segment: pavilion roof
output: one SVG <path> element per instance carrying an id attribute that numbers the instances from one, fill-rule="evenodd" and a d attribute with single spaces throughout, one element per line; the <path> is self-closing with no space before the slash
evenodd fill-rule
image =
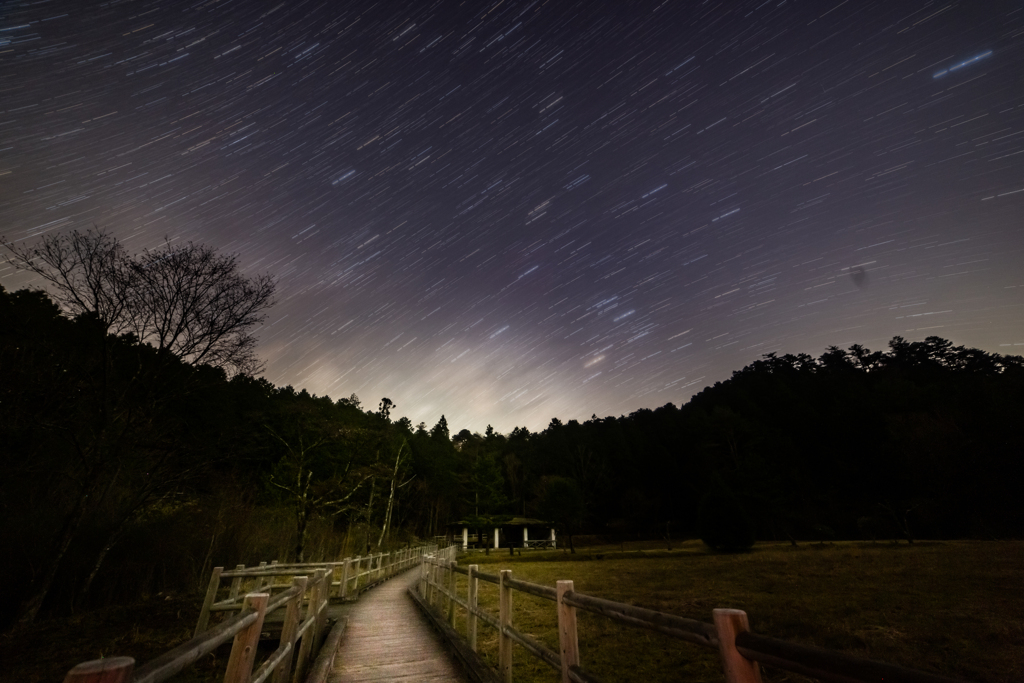
<path id="1" fill-rule="evenodd" d="M 513 517 L 493 516 L 484 521 L 463 520 L 449 524 L 448 526 L 455 527 L 498 526 L 552 526 L 551 522 L 534 518 L 522 517 Z"/>

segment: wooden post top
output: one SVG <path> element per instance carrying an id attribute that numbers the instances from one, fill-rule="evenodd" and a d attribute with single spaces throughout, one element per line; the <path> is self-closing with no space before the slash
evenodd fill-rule
<path id="1" fill-rule="evenodd" d="M 135 661 L 132 657 L 125 657 L 121 656 L 94 660 L 81 663 L 72 668 L 66 675 L 63 683 L 128 683 L 132 677 Z"/>
<path id="2" fill-rule="evenodd" d="M 735 641 L 738 633 L 750 631 L 747 612 L 736 609 L 718 608 L 713 610 L 713 619 L 719 642 L 719 650 L 725 676 L 726 683 L 762 683 L 758 662 L 748 660 L 740 654 L 736 648 Z"/>

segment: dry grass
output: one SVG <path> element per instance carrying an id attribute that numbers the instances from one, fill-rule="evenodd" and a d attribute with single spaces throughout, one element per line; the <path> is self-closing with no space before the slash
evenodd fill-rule
<path id="1" fill-rule="evenodd" d="M 574 579 L 576 591 L 710 622 L 713 607 L 746 609 L 755 632 L 972 681 L 999 683 L 1021 680 L 1024 669 L 1024 595 L 1019 588 L 1024 571 L 1024 542 L 949 541 L 902 544 L 841 543 L 822 545 L 759 545 L 749 554 L 725 555 L 708 553 L 699 542 L 688 542 L 670 552 L 652 547 L 590 547 L 573 556 L 560 551 L 528 553 L 521 557 L 474 554 L 460 558 L 460 565 L 479 564 L 481 571 L 496 575 L 500 569 L 512 569 L 514 577 L 552 586 L 559 579 Z M 650 632 L 619 626 L 606 619 L 580 611 L 580 656 L 584 668 L 610 681 L 721 681 L 722 674 L 715 652 Z M 557 651 L 555 604 L 516 592 L 513 625 Z M 514 670 L 516 681 L 555 681 L 556 673 L 516 645 Z M 492 628 L 479 626 L 480 652 L 496 665 L 497 637 Z M 497 587 L 481 581 L 480 605 L 497 615 Z M 804 680 L 796 675 L 767 670 L 766 681 Z M 457 627 L 465 633 L 464 611 L 457 609 Z M 467 579 L 459 575 L 458 591 L 465 596 Z"/>

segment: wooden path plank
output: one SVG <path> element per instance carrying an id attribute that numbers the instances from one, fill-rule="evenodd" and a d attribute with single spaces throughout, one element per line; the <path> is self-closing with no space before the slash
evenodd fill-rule
<path id="1" fill-rule="evenodd" d="M 328 683 L 350 683 L 376 681 L 400 681 L 404 683 L 465 682 L 467 679 L 440 639 L 406 593 L 407 589 L 417 581 L 419 572 L 412 570 L 372 589 L 347 610 L 348 624 Z"/>

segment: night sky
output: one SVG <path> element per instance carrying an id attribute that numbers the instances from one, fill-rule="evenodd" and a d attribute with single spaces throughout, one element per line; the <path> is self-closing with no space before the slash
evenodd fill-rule
<path id="1" fill-rule="evenodd" d="M 189 239 L 238 254 L 246 273 L 270 272 L 279 278 L 277 302 L 259 335 L 269 381 L 339 398 L 356 393 L 371 410 L 387 395 L 404 415 L 432 426 L 444 412 L 452 429 L 542 429 L 552 417 L 583 420 L 687 401 L 690 396 L 768 352 L 821 354 L 829 344 L 883 349 L 895 334 L 914 341 L 932 335 L 999 353 L 1024 353 L 1024 12 L 1020 1 L 913 2 L 902 0 L 655 2 L 542 0 L 366 2 L 362 1 L 0 1 L 0 233 L 15 242 L 96 224 L 116 234 L 131 252 Z M 0 284 L 14 290 L 32 281 L 3 264 Z"/>

